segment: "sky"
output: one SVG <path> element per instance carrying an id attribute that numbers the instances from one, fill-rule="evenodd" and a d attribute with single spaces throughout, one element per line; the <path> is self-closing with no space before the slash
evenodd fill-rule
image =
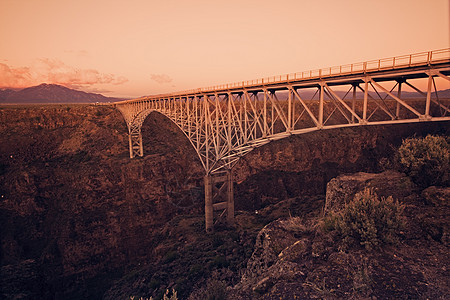
<path id="1" fill-rule="evenodd" d="M 179 91 L 347 64 L 450 47 L 450 0 L 236 0 L 94 0 L 0 0 L 0 88 L 20 88 L 46 83 L 54 83 L 89 92 L 96 92 L 115 97 L 134 97 Z"/>

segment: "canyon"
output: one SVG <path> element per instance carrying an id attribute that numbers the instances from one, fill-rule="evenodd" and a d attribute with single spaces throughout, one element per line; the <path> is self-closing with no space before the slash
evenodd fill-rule
<path id="1" fill-rule="evenodd" d="M 323 214 L 327 184 L 339 175 L 360 172 L 383 172 L 382 160 L 390 157 L 405 137 L 424 136 L 429 133 L 449 136 L 448 122 L 439 122 L 336 129 L 289 137 L 256 149 L 241 159 L 234 169 L 237 229 L 219 224 L 215 234 L 206 236 L 203 217 L 203 168 L 189 142 L 173 123 L 158 113 L 152 113 L 143 124 L 144 158 L 129 159 L 127 127 L 119 111 L 108 105 L 21 105 L 0 107 L 0 260 L 1 272 L 0 287 L 3 297 L 21 299 L 114 299 L 132 296 L 158 297 L 167 288 L 176 288 L 183 300 L 214 276 L 232 286 L 239 283 L 258 242 L 259 231 L 278 218 L 293 216 L 310 219 Z M 437 246 L 442 253 L 448 252 L 448 246 Z M 445 295 L 446 291 L 442 290 L 431 295 Z M 448 271 L 444 270 L 444 280 L 448 280 Z M 436 245 L 444 243 L 439 238 Z"/>

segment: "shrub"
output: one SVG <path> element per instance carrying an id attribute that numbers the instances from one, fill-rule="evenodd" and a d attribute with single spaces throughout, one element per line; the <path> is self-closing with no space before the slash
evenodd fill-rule
<path id="1" fill-rule="evenodd" d="M 172 293 L 172 294 L 169 298 L 169 290 L 167 289 L 163 296 L 162 300 L 178 300 L 177 295 L 177 293 L 173 288 Z M 138 298 L 134 296 L 130 296 L 130 300 L 153 300 L 153 297 L 148 298 L 144 297 L 140 297 Z"/>
<path id="2" fill-rule="evenodd" d="M 226 283 L 223 281 L 215 279 L 210 279 L 205 286 L 199 289 L 194 291 L 190 296 L 189 299 L 202 300 L 226 300 L 227 296 Z"/>
<path id="3" fill-rule="evenodd" d="M 324 220 L 324 228 L 327 230 L 335 230 L 341 235 L 345 247 L 355 244 L 359 244 L 369 250 L 376 248 L 387 243 L 395 243 L 399 232 L 403 226 L 402 214 L 405 207 L 390 197 L 386 198 L 379 198 L 372 188 L 366 188 L 361 192 L 356 194 L 353 200 L 346 204 L 341 211 L 327 215 Z"/>
<path id="4" fill-rule="evenodd" d="M 177 259 L 178 257 L 178 253 L 175 251 L 168 251 L 165 255 L 163 259 L 164 264 L 165 263 L 169 263 Z"/>
<path id="5" fill-rule="evenodd" d="M 147 285 L 149 289 L 153 290 L 160 287 L 161 283 L 159 279 L 155 278 L 152 278 L 148 284 L 149 285 Z"/>
<path id="6" fill-rule="evenodd" d="M 214 280 L 212 280 L 208 282 L 206 291 L 205 295 L 205 299 L 210 300 L 224 300 L 227 298 L 226 285 L 224 281 Z"/>
<path id="7" fill-rule="evenodd" d="M 444 137 L 429 135 L 424 138 L 410 138 L 403 140 L 402 144 L 398 150 L 399 160 L 405 172 L 418 184 L 422 186 L 439 185 L 444 185 L 448 184 L 449 180 L 450 154 L 450 148 L 448 143 Z"/>
<path id="8" fill-rule="evenodd" d="M 191 276 L 196 276 L 203 275 L 205 271 L 204 268 L 204 266 L 200 264 L 194 264 L 190 269 L 188 274 Z"/>
<path id="9" fill-rule="evenodd" d="M 213 269 L 227 267 L 229 266 L 229 262 L 226 259 L 226 258 L 220 255 L 216 255 L 209 263 L 209 267 L 211 270 Z"/>

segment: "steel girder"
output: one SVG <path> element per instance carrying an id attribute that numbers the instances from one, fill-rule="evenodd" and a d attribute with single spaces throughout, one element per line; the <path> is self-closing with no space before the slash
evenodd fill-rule
<path id="1" fill-rule="evenodd" d="M 414 68 L 390 74 L 374 72 L 343 78 L 321 78 L 305 83 L 301 82 L 284 82 L 276 84 L 237 88 L 224 91 L 214 91 L 180 95 L 147 97 L 114 104 L 122 113 L 127 123 L 130 140 L 130 157 L 143 156 L 141 127 L 145 119 L 153 110 L 164 115 L 174 122 L 186 136 L 196 151 L 207 174 L 231 168 L 244 154 L 271 141 L 280 139 L 295 134 L 300 134 L 318 130 L 353 126 L 389 124 L 430 121 L 450 120 L 449 98 L 440 97 L 435 78 L 442 78 L 449 82 L 450 62 L 436 66 L 431 65 L 420 69 Z M 405 97 L 402 88 L 406 85 L 418 92 L 419 97 L 411 98 Z M 427 89 L 423 91 L 411 82 L 417 78 L 428 79 Z"/>

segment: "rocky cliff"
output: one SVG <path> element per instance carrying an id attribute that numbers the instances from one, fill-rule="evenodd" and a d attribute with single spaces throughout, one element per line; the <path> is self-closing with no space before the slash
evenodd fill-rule
<path id="1" fill-rule="evenodd" d="M 384 246 L 376 251 L 368 251 L 361 247 L 353 247 L 344 251 L 340 247 L 339 237 L 322 229 L 323 218 L 293 217 L 281 218 L 266 225 L 257 235 L 254 251 L 247 264 L 240 281 L 228 291 L 230 299 L 446 299 L 450 296 L 448 266 L 449 243 L 448 200 L 441 201 L 450 192 L 450 188 L 428 188 L 422 192 L 406 175 L 393 171 L 387 171 L 379 174 L 361 173 L 339 176 L 331 180 L 327 185 L 325 214 L 342 208 L 346 199 L 352 199 L 354 195 L 367 187 L 374 188 L 379 195 L 393 195 L 405 208 L 405 225 L 399 242 L 393 245 Z"/>
<path id="2" fill-rule="evenodd" d="M 240 227 L 234 230 L 219 227 L 216 237 L 205 236 L 202 213 L 203 206 L 202 169 L 194 151 L 182 133 L 164 117 L 155 113 L 149 116 L 143 127 L 145 157 L 131 160 L 128 153 L 127 128 L 119 112 L 108 106 L 49 105 L 47 106 L 0 107 L 0 237 L 1 293 L 7 297 L 20 295 L 24 298 L 63 299 L 95 298 L 137 295 L 155 296 L 166 288 L 178 286 L 183 298 L 213 274 L 236 283 L 251 254 L 258 231 L 270 221 L 287 214 L 316 217 L 324 207 L 326 183 L 343 172 L 377 171 L 379 159 L 389 155 L 392 145 L 398 145 L 404 137 L 431 132 L 446 132 L 448 125 L 440 123 L 340 129 L 313 133 L 278 141 L 257 149 L 242 159 L 235 169 L 237 219 Z M 189 283 L 178 279 L 187 272 L 191 275 Z"/>
<path id="3" fill-rule="evenodd" d="M 151 255 L 153 228 L 161 225 L 181 211 L 189 211 L 201 199 L 196 195 L 201 169 L 183 136 L 175 134 L 169 123 L 154 126 L 147 132 L 151 137 L 153 128 L 160 128 L 159 136 L 151 139 L 144 159 L 130 160 L 127 148 L 126 126 L 119 112 L 108 107 L 80 106 L 46 106 L 1 109 L 0 113 L 2 140 L 0 144 L 1 166 L 1 185 L 0 216 L 1 248 L 0 257 L 2 266 L 19 264 L 24 260 L 34 260 L 41 272 L 41 281 L 47 283 L 42 296 L 73 294 L 75 298 L 91 294 L 75 295 L 97 287 L 96 275 L 108 273 L 112 277 L 126 265 L 132 266 L 148 259 Z M 183 195 L 174 197 L 174 192 Z M 175 142 L 165 144 L 164 140 Z"/>

